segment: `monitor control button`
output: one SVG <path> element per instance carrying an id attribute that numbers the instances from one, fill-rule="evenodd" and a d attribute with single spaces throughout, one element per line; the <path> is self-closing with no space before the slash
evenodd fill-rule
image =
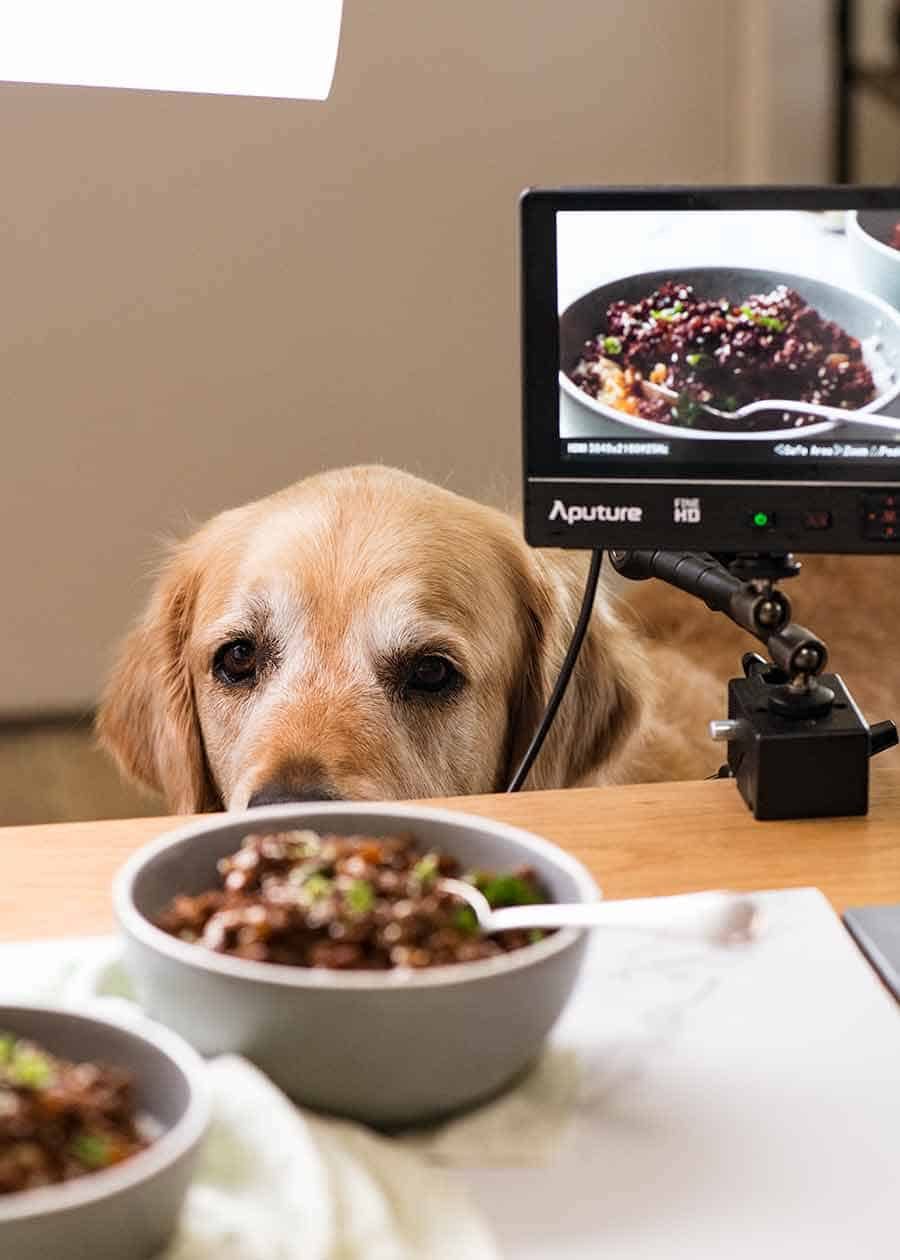
<path id="1" fill-rule="evenodd" d="M 814 531 L 830 529 L 833 524 L 833 518 L 831 512 L 826 510 L 811 510 L 805 512 L 803 518 L 803 526 L 804 530 L 810 530 Z"/>
<path id="2" fill-rule="evenodd" d="M 900 540 L 900 492 L 872 494 L 864 495 L 862 501 L 862 527 L 863 537 L 868 540 L 887 541 Z"/>
<path id="3" fill-rule="evenodd" d="M 775 513 L 765 510 L 758 510 L 750 515 L 748 523 L 754 531 L 761 532 L 766 532 L 774 529 L 777 523 Z"/>

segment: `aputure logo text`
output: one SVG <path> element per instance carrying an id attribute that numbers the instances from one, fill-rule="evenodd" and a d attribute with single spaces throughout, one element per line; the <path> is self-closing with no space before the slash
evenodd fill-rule
<path id="1" fill-rule="evenodd" d="M 638 523 L 642 521 L 643 510 L 640 506 L 594 504 L 589 506 L 583 505 L 565 505 L 561 499 L 555 499 L 549 514 L 549 521 L 563 520 L 570 526 L 584 522 L 617 522 Z"/>

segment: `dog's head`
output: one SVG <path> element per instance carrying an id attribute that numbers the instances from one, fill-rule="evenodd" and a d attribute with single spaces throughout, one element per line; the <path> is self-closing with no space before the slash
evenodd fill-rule
<path id="1" fill-rule="evenodd" d="M 287 800 L 412 798 L 503 790 L 540 719 L 572 633 L 584 578 L 583 566 L 566 556 L 553 560 L 528 548 L 511 518 L 393 469 L 374 467 L 327 473 L 214 519 L 172 552 L 144 616 L 127 639 L 98 714 L 99 737 L 133 778 L 164 793 L 171 810 L 187 812 Z M 639 650 L 601 588 L 574 678 L 527 786 L 560 787 L 578 783 L 612 760 L 636 722 L 643 665 Z"/>

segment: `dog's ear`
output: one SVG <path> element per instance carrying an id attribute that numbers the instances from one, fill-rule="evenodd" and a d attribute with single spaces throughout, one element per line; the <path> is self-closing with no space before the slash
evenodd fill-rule
<path id="1" fill-rule="evenodd" d="M 111 752 L 127 776 L 163 794 L 169 809 L 176 813 L 204 812 L 222 807 L 209 773 L 185 653 L 199 582 L 199 569 L 189 544 L 175 548 L 156 586 L 145 614 L 126 639 L 99 706 L 96 728 L 101 745 Z"/>
<path id="2" fill-rule="evenodd" d="M 615 761 L 638 724 L 648 681 L 648 666 L 633 633 L 617 613 L 601 577 L 590 622 L 568 688 L 544 744 L 526 780 L 526 786 L 536 789 L 574 786 L 603 770 L 615 781 Z M 510 700 L 508 782 L 519 765 L 541 719 L 563 663 L 578 616 L 587 570 L 579 558 L 568 555 L 552 559 L 540 552 L 523 550 L 515 572 L 525 637 L 522 666 Z"/>

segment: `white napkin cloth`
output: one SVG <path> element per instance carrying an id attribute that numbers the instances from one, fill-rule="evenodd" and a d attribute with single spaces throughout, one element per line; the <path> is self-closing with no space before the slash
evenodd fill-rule
<path id="1" fill-rule="evenodd" d="M 199 1168 L 190 1189 L 177 1236 L 164 1260 L 363 1260 L 458 1260 L 496 1260 L 499 1255 L 486 1226 L 469 1201 L 466 1192 L 422 1158 L 351 1123 L 313 1118 L 298 1110 L 254 1067 L 238 1057 L 223 1056 L 209 1064 L 214 1119 Z"/>

